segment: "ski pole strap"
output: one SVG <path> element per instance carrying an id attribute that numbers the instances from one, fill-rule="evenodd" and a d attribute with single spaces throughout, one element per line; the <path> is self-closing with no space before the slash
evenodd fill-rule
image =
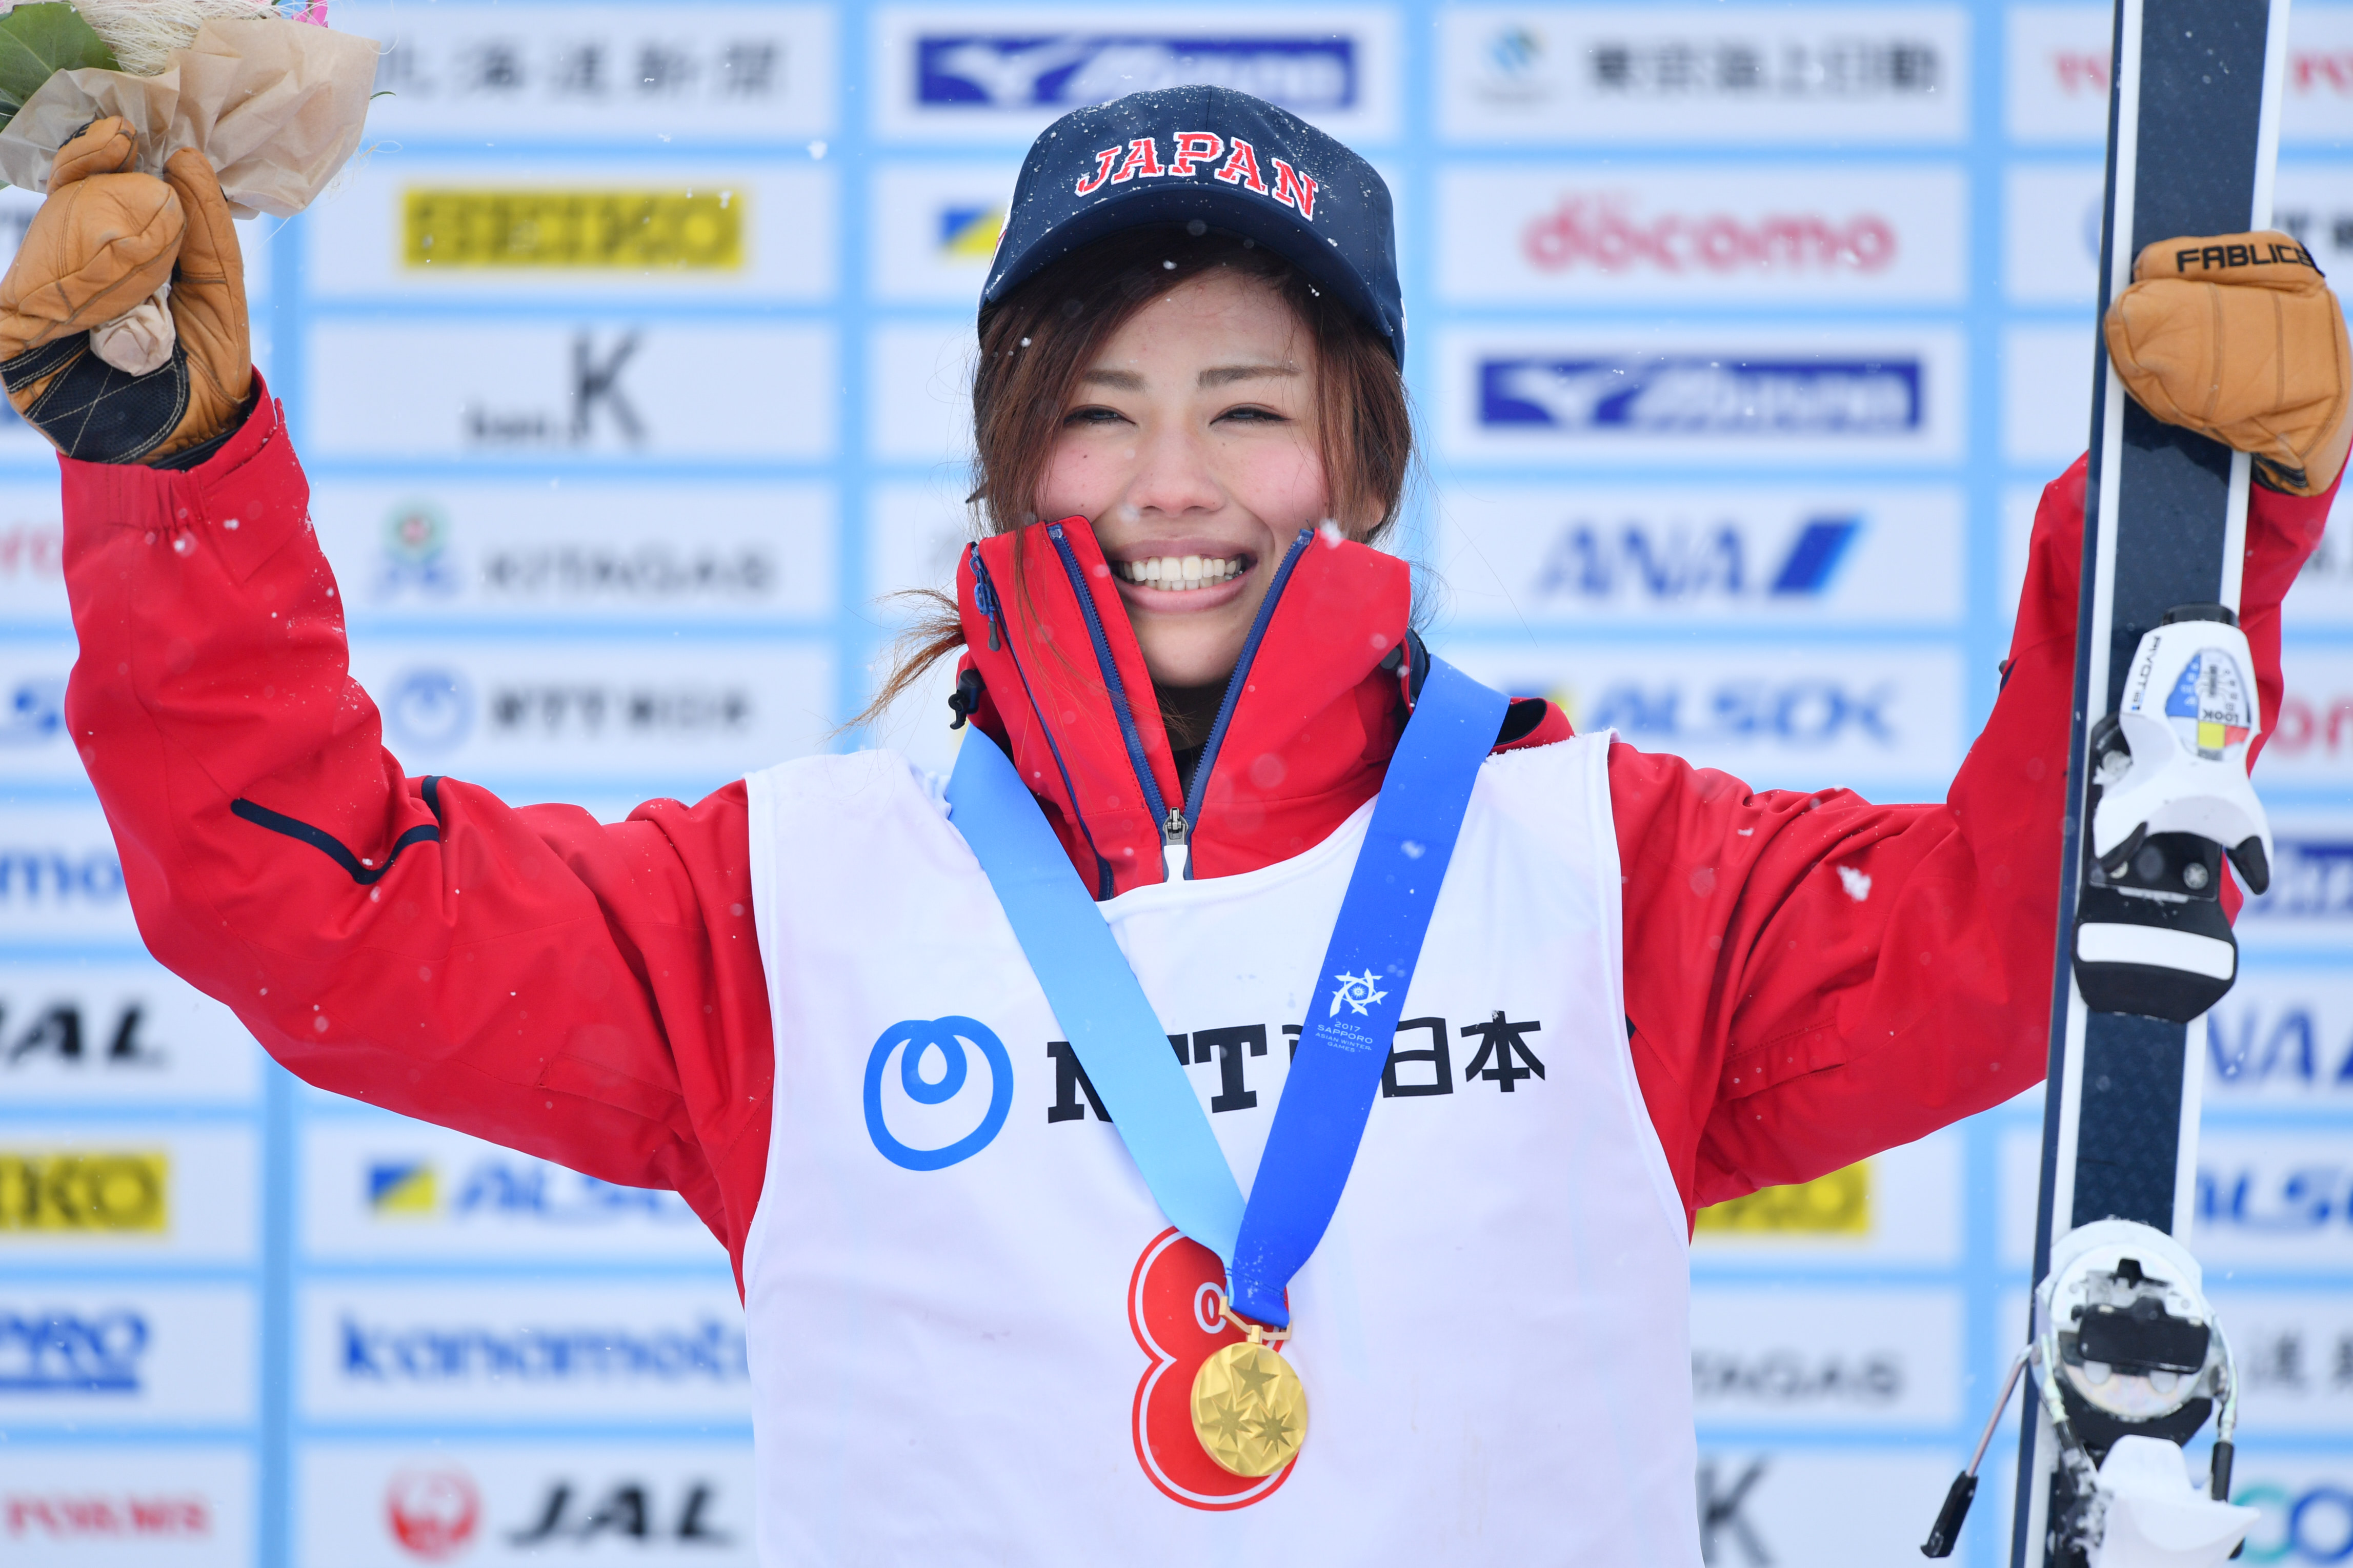
<path id="1" fill-rule="evenodd" d="M 1434 658 L 1417 704 L 1390 763 L 1345 895 L 1250 1199 L 1246 1204 L 1197 1097 L 1134 974 L 1013 765 L 987 737 L 966 741 L 946 787 L 954 822 L 978 858 L 1062 1029 L 1164 1214 L 1187 1237 L 1213 1250 L 1227 1266 L 1234 1310 L 1270 1327 L 1288 1326 L 1287 1283 L 1322 1239 L 1345 1185 L 1477 776 L 1508 710 L 1508 700 Z"/>

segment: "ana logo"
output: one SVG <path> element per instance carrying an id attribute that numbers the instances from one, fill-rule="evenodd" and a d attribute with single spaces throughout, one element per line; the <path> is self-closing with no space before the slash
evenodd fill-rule
<path id="1" fill-rule="evenodd" d="M 1225 1272 L 1216 1255 L 1171 1227 L 1154 1238 L 1140 1256 L 1132 1276 L 1129 1303 L 1130 1329 L 1151 1363 L 1137 1384 L 1132 1410 L 1132 1431 L 1138 1461 L 1155 1486 L 1174 1500 L 1204 1510 L 1229 1510 L 1250 1505 L 1277 1490 L 1295 1468 L 1296 1459 L 1268 1478 L 1248 1478 L 1228 1472 L 1208 1457 L 1192 1423 L 1191 1394 L 1196 1373 L 1208 1355 L 1246 1337 L 1224 1318 Z"/>
<path id="2" fill-rule="evenodd" d="M 984 263 L 994 258 L 1007 216 L 1003 207 L 991 205 L 946 205 L 939 211 L 937 249 L 941 257 Z"/>
<path id="3" fill-rule="evenodd" d="M 367 1170 L 368 1207 L 378 1218 L 423 1219 L 437 1216 L 440 1207 L 435 1170 L 428 1162 L 419 1161 L 372 1162 Z"/>
<path id="4" fill-rule="evenodd" d="M 47 743 L 62 733 L 65 722 L 62 708 L 67 684 L 63 678 L 37 676 L 22 679 L 0 699 L 0 748 L 24 747 Z"/>
<path id="5" fill-rule="evenodd" d="M 385 726 L 404 746 L 428 751 L 447 750 L 462 742 L 470 731 L 475 710 L 470 684 L 456 671 L 441 668 L 417 668 L 396 677 L 382 702 Z"/>
<path id="6" fill-rule="evenodd" d="M 1747 599 L 1759 592 L 1771 600 L 1818 597 L 1826 591 L 1862 526 L 1862 518 L 1827 515 L 1806 520 L 1768 575 L 1757 580 L 1749 572 L 1750 542 L 1734 522 L 1696 532 L 1675 526 L 1662 530 L 1633 521 L 1614 531 L 1583 520 L 1561 530 L 1546 556 L 1535 584 L 1539 596 L 1607 602 L 1641 594 L 1660 604 L 1704 598 Z"/>
<path id="7" fill-rule="evenodd" d="M 1904 355 L 1868 361 L 1754 361 L 1674 354 L 1648 359 L 1561 359 L 1497 356 L 1480 362 L 1477 420 L 1487 430 L 1599 434 L 1883 436 L 1920 430 L 1924 423 L 1922 362 Z"/>
<path id="8" fill-rule="evenodd" d="M 1013 1097 L 1013 1072 L 1007 1048 L 987 1026 L 968 1016 L 950 1016 L 934 1020 L 906 1020 L 886 1028 L 872 1048 L 864 1077 L 863 1104 L 871 1138 L 886 1159 L 911 1171 L 934 1171 L 960 1163 L 983 1150 L 1005 1125 Z M 985 1058 L 991 1076 L 987 1099 L 975 1124 L 973 1110 L 983 1103 L 977 1094 L 964 1095 L 969 1078 L 968 1044 Z M 893 1133 L 892 1121 L 923 1142 L 913 1145 Z M 899 1059 L 896 1074 L 887 1072 L 893 1056 Z M 962 1136 L 953 1136 L 958 1127 L 969 1128 Z"/>
<path id="9" fill-rule="evenodd" d="M 915 44 L 916 100 L 929 109 L 1063 109 L 1105 102 L 1126 94 L 1171 86 L 1204 84 L 1229 87 L 1307 116 L 1356 107 L 1358 96 L 1357 44 L 1352 37 L 1211 37 L 1157 35 L 989 35 L 965 33 L 919 37 Z"/>
<path id="10" fill-rule="evenodd" d="M 387 1488 L 385 1508 L 387 1526 L 395 1541 L 411 1555 L 427 1562 L 444 1562 L 471 1544 L 480 1520 L 480 1496 L 469 1474 L 455 1468 L 396 1472 Z"/>

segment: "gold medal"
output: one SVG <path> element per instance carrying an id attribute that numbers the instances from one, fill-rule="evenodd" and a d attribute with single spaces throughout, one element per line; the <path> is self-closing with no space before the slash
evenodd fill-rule
<path id="1" fill-rule="evenodd" d="M 1275 1352 L 1267 1341 L 1289 1337 L 1284 1331 L 1270 1331 L 1227 1310 L 1228 1319 L 1249 1334 L 1248 1341 L 1227 1345 L 1210 1355 L 1198 1370 L 1190 1394 L 1194 1429 L 1205 1450 L 1220 1468 L 1240 1477 L 1262 1478 L 1282 1469 L 1299 1452 L 1306 1434 L 1307 1408 L 1303 1384 L 1286 1359 Z"/>

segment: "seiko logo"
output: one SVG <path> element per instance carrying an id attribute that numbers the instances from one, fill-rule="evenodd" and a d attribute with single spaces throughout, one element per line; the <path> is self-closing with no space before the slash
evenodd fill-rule
<path id="1" fill-rule="evenodd" d="M 162 1233 L 169 1225 L 170 1159 L 162 1151 L 83 1151 L 22 1152 L 0 1152 L 0 1234 Z"/>
<path id="2" fill-rule="evenodd" d="M 346 1313 L 340 1322 L 340 1370 L 344 1379 L 379 1384 L 406 1384 L 442 1386 L 512 1382 L 528 1384 L 595 1384 L 611 1386 L 730 1384 L 748 1380 L 744 1332 L 709 1316 L 686 1324 L 637 1329 L 601 1325 L 496 1327 L 486 1324 L 389 1326 L 366 1323 Z"/>
<path id="3" fill-rule="evenodd" d="M 1484 358 L 1478 363 L 1478 421 L 1484 429 L 1503 431 L 1879 436 L 1919 430 L 1924 420 L 1922 363 L 1908 355 L 1865 361 L 1747 361 L 1673 355 L 1645 359 Z"/>
<path id="4" fill-rule="evenodd" d="M 1637 198 L 1624 192 L 1563 194 L 1553 211 L 1529 222 L 1521 234 L 1522 251 L 1532 265 L 1546 272 L 1574 272 L 1587 267 L 1605 274 L 1645 270 L 1669 274 L 1869 274 L 1883 271 L 1894 262 L 1899 243 L 1894 223 L 1879 214 L 1862 211 L 1841 217 L 1820 213 L 1767 214 L 1748 218 L 1730 213 L 1641 213 Z"/>
<path id="5" fill-rule="evenodd" d="M 1757 542 L 1731 521 L 1713 528 L 1658 527 L 1631 521 L 1611 527 L 1581 521 L 1560 529 L 1546 551 L 1534 585 L 1539 597 L 1602 603 L 1636 596 L 1664 604 L 1703 600 L 1793 599 L 1820 596 L 1832 580 L 1863 525 L 1858 517 L 1821 517 L 1806 521 L 1786 550 L 1760 563 L 1751 559 Z"/>
<path id="6" fill-rule="evenodd" d="M 1141 137 L 1096 150 L 1092 171 L 1077 178 L 1073 194 L 1086 197 L 1105 187 L 1141 179 L 1207 179 L 1249 190 L 1293 209 L 1313 221 L 1319 183 L 1271 152 L 1262 161 L 1252 142 L 1238 137 L 1229 140 L 1207 131 L 1179 132 L 1170 139 L 1166 161 L 1163 163 L 1160 142 L 1151 136 Z"/>
<path id="7" fill-rule="evenodd" d="M 22 1310 L 0 1306 L 0 1394 L 26 1393 L 137 1394 L 142 1388 L 141 1365 L 152 1338 L 146 1317 L 133 1309 L 121 1308 L 88 1316 L 68 1310 Z"/>
<path id="8" fill-rule="evenodd" d="M 1203 84 L 1229 87 L 1308 115 L 1356 107 L 1359 95 L 1357 43 L 1347 36 L 1211 37 L 1150 33 L 1039 35 L 1035 31 L 1015 35 L 963 33 L 920 36 L 915 41 L 916 100 L 926 108 L 1069 108 L 1103 102 L 1127 94 L 1169 86 Z"/>
<path id="9" fill-rule="evenodd" d="M 1886 1351 L 1853 1354 L 1810 1352 L 1793 1349 L 1758 1352 L 1718 1351 L 1694 1346 L 1693 1374 L 1694 1400 L 1701 1405 L 1759 1405 L 1784 1408 L 1811 1406 L 1877 1407 L 1892 1405 L 1902 1396 L 1905 1382 L 1901 1356 Z"/>

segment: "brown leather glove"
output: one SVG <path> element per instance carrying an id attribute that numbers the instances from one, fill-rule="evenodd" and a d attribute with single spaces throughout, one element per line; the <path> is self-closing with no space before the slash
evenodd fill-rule
<path id="1" fill-rule="evenodd" d="M 2204 237 L 2188 237 L 2150 245 L 2137 258 L 2133 282 L 2112 305 L 2103 326 L 2110 359 L 2133 397 L 2154 416 L 2252 454 L 2257 480 L 2284 493 L 2314 496 L 2333 484 L 2353 443 L 2353 359 L 2341 308 L 2306 249 L 2283 232 L 2268 231 Z"/>
<path id="2" fill-rule="evenodd" d="M 0 286 L 0 379 L 16 410 L 69 457 L 187 468 L 212 453 L 241 423 L 253 389 L 250 342 L 241 256 L 216 176 L 203 154 L 185 148 L 166 162 L 166 179 L 127 171 L 135 147 L 126 122 L 111 116 L 84 128 L 56 154 L 48 194 Z M 168 279 L 176 341 L 166 363 L 143 375 L 109 366 L 90 350 L 90 330 L 130 311 Z"/>

